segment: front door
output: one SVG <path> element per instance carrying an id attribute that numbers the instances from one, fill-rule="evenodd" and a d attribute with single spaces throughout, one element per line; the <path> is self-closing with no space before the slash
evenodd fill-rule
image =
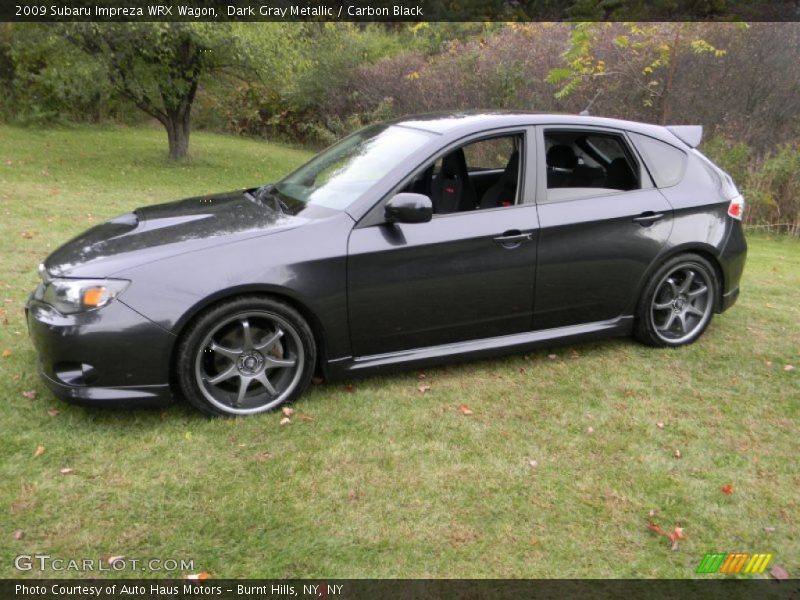
<path id="1" fill-rule="evenodd" d="M 531 328 L 536 259 L 538 220 L 536 208 L 525 190 L 525 167 L 524 136 L 516 132 L 508 144 L 494 136 L 492 150 L 465 146 L 447 149 L 442 162 L 456 164 L 455 153 L 466 166 L 466 174 L 454 167 L 446 176 L 457 181 L 455 186 L 446 177 L 443 186 L 464 195 L 452 202 L 442 202 L 442 212 L 425 224 L 382 224 L 354 229 L 349 239 L 348 262 L 348 303 L 353 356 L 366 356 L 523 332 Z M 470 173 L 486 172 L 487 165 L 470 164 L 470 157 L 490 156 L 495 147 L 507 148 L 508 155 L 495 159 L 507 167 L 505 180 L 498 171 L 497 186 L 478 195 L 468 178 Z M 424 164 L 418 172 L 430 174 L 431 181 L 423 183 L 429 188 L 437 186 L 437 166 Z M 511 169 L 518 171 L 516 191 Z"/>

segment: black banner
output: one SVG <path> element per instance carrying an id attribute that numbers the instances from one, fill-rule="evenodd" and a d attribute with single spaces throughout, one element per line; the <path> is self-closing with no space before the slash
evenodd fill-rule
<path id="1" fill-rule="evenodd" d="M 0 21 L 22 22 L 93 21 L 101 22 L 150 21 L 218 22 L 233 21 L 342 21 L 359 22 L 454 21 L 776 21 L 800 21 L 800 0 L 568 0 L 0 0 Z"/>
<path id="2" fill-rule="evenodd" d="M 777 581 L 768 579 L 737 580 L 719 578 L 703 580 L 212 580 L 67 580 L 0 580 L 0 596 L 5 600 L 208 600 L 287 600 L 291 599 L 304 600 L 320 599 L 333 600 L 533 600 L 599 600 L 623 598 L 629 600 L 787 600 L 800 598 L 800 580 Z"/>

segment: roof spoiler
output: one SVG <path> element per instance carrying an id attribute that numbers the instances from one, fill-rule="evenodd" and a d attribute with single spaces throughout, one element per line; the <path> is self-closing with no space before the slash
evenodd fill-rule
<path id="1" fill-rule="evenodd" d="M 703 128 L 701 125 L 678 125 L 674 126 L 667 126 L 666 128 L 677 137 L 689 146 L 695 149 L 700 143 L 702 138 Z"/>

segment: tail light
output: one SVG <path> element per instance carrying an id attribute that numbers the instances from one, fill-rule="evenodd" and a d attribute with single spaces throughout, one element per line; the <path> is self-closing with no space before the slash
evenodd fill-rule
<path id="1" fill-rule="evenodd" d="M 745 203 L 744 198 L 740 195 L 736 196 L 738 197 L 733 198 L 730 202 L 727 212 L 729 216 L 740 221 L 742 220 L 744 214 L 745 208 Z"/>

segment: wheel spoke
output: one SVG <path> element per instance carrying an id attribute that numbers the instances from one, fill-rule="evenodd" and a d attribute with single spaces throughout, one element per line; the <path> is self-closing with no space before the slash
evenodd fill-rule
<path id="1" fill-rule="evenodd" d="M 297 360 L 293 358 L 289 359 L 277 359 L 270 356 L 265 356 L 265 364 L 267 369 L 272 368 L 282 368 L 293 367 L 297 364 Z"/>
<path id="2" fill-rule="evenodd" d="M 690 298 L 695 298 L 701 295 L 701 294 L 705 294 L 708 290 L 707 286 L 703 285 L 703 286 L 692 291 L 687 292 L 687 296 Z"/>
<path id="3" fill-rule="evenodd" d="M 672 293 L 672 297 L 673 299 L 678 297 L 679 293 L 680 293 L 677 285 L 671 276 L 670 278 L 668 278 L 666 282 L 670 287 Z"/>
<path id="4" fill-rule="evenodd" d="M 686 308 L 686 312 L 689 313 L 696 315 L 701 317 L 704 316 L 704 311 L 703 311 L 691 304 L 688 304 Z"/>
<path id="5" fill-rule="evenodd" d="M 218 374 L 212 377 L 207 378 L 207 382 L 213 385 L 215 385 L 232 377 L 236 374 L 238 370 L 236 365 L 234 362 L 229 368 Z"/>
<path id="6" fill-rule="evenodd" d="M 240 351 L 224 347 L 217 344 L 216 342 L 212 341 L 208 348 L 213 351 L 233 361 L 236 361 L 241 353 Z"/>
<path id="7" fill-rule="evenodd" d="M 687 324 L 685 311 L 680 313 L 677 313 L 677 317 L 680 323 L 681 330 L 684 334 L 687 333 Z"/>
<path id="8" fill-rule="evenodd" d="M 672 307 L 672 301 L 666 301 L 668 302 L 660 303 L 654 303 L 652 307 L 656 310 L 660 310 L 671 309 Z"/>
<path id="9" fill-rule="evenodd" d="M 278 327 L 274 334 L 264 339 L 253 347 L 257 350 L 266 352 L 272 349 L 275 345 L 283 336 L 284 332 Z"/>
<path id="10" fill-rule="evenodd" d="M 242 405 L 241 404 L 245 397 L 250 384 L 253 378 L 251 377 L 240 376 L 240 383 L 238 392 L 235 404 L 237 407 Z"/>
<path id="11" fill-rule="evenodd" d="M 277 391 L 269 380 L 265 372 L 261 372 L 258 376 L 255 377 L 255 380 L 262 384 L 266 389 L 268 393 L 274 396 L 277 395 Z"/>
<path id="12" fill-rule="evenodd" d="M 694 280 L 695 276 L 694 271 L 688 271 L 685 279 L 678 291 L 678 293 L 682 294 L 688 292 L 689 289 Z"/>
<path id="13" fill-rule="evenodd" d="M 676 317 L 676 313 L 674 312 L 670 312 L 670 314 L 666 321 L 663 325 L 659 327 L 657 325 L 657 329 L 661 331 L 668 331 L 669 329 L 672 325 Z"/>
<path id="14" fill-rule="evenodd" d="M 243 350 L 250 350 L 254 348 L 252 337 L 252 333 L 248 319 L 241 319 L 240 324 L 242 325 L 243 333 Z"/>

